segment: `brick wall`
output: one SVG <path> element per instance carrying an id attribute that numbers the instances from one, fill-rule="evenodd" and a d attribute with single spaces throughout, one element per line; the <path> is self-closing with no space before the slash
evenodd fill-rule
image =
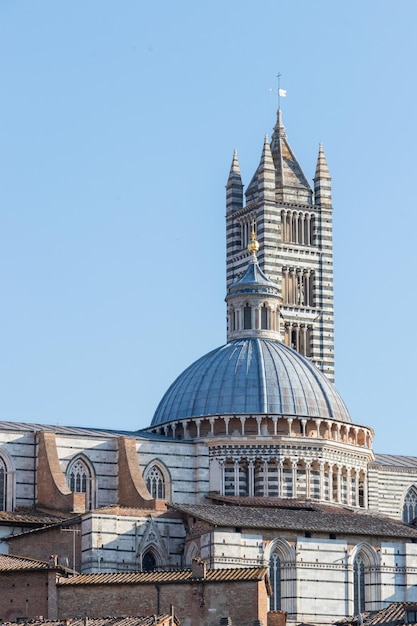
<path id="1" fill-rule="evenodd" d="M 15 555 L 27 557 L 44 561 L 49 561 L 49 557 L 53 554 L 57 555 L 60 564 L 65 565 L 64 559 L 68 557 L 68 564 L 71 569 L 73 567 L 74 537 L 73 533 L 59 528 L 52 528 L 54 529 L 40 531 L 13 538 L 9 543 L 9 553 Z M 78 531 L 75 534 L 75 569 L 81 572 L 81 538 L 80 525 L 71 525 L 68 529 Z"/>
<path id="2" fill-rule="evenodd" d="M 217 626 L 221 617 L 230 617 L 233 624 L 241 626 L 251 626 L 255 620 L 261 620 L 263 624 L 267 624 L 267 609 L 268 601 L 265 581 L 239 581 L 216 583 L 199 579 L 194 582 L 173 584 L 109 585 L 58 585 L 59 619 L 88 615 L 90 617 L 101 617 L 124 614 L 137 615 L 164 613 L 169 612 L 172 603 L 176 615 L 182 623 L 200 624 L 199 626 Z"/>
<path id="3" fill-rule="evenodd" d="M 33 619 L 38 616 L 48 617 L 48 592 L 49 588 L 48 579 L 50 572 L 47 570 L 40 572 L 4 572 L 0 574 L 0 621 L 17 621 L 17 618 L 22 617 Z"/>

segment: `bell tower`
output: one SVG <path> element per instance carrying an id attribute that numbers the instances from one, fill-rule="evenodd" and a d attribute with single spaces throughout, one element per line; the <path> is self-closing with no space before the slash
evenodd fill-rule
<path id="1" fill-rule="evenodd" d="M 281 324 L 281 340 L 311 360 L 330 380 L 334 382 L 334 317 L 333 294 L 332 213 L 331 180 L 323 148 L 320 144 L 314 180 L 314 191 L 309 183 L 289 144 L 282 120 L 282 113 L 279 109 L 271 141 L 265 136 L 260 162 L 244 194 L 238 158 L 235 150 L 226 187 L 226 237 L 227 289 L 241 277 L 246 269 L 250 256 L 248 248 L 254 223 L 260 246 L 258 264 L 268 279 L 279 286 L 282 303 L 280 308 Z"/>

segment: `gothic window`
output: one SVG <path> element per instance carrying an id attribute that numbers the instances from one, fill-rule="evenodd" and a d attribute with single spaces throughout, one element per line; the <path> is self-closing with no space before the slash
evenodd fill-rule
<path id="1" fill-rule="evenodd" d="M 142 561 L 142 571 L 148 572 L 153 571 L 156 569 L 156 561 L 155 557 L 151 551 L 147 551 L 143 556 Z"/>
<path id="2" fill-rule="evenodd" d="M 354 574 L 354 614 L 357 615 L 365 610 L 365 566 L 363 561 L 360 555 L 357 555 L 354 560 L 353 566 Z"/>
<path id="3" fill-rule="evenodd" d="M 78 459 L 71 467 L 69 478 L 69 486 L 70 490 L 74 493 L 87 493 L 87 474 L 85 465 Z"/>
<path id="4" fill-rule="evenodd" d="M 165 487 L 164 478 L 162 473 L 160 469 L 155 465 L 153 465 L 147 474 L 146 482 L 148 490 L 152 497 L 156 499 L 165 499 Z"/>
<path id="5" fill-rule="evenodd" d="M 405 498 L 403 507 L 403 511 L 402 520 L 405 522 L 410 522 L 417 517 L 417 491 L 415 487 L 411 487 L 408 491 Z"/>
<path id="6" fill-rule="evenodd" d="M 67 483 L 70 490 L 74 493 L 82 493 L 86 494 L 86 499 L 85 503 L 88 510 L 92 509 L 95 506 L 93 501 L 94 497 L 93 481 L 92 472 L 86 463 L 81 459 L 77 457 L 70 465 L 67 471 Z"/>
<path id="7" fill-rule="evenodd" d="M 270 579 L 272 590 L 272 596 L 270 600 L 270 610 L 281 610 L 281 561 L 279 555 L 275 552 L 271 555 L 270 562 Z"/>

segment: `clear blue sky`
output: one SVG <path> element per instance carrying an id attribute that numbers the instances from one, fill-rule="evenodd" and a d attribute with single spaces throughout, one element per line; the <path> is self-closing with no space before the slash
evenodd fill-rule
<path id="1" fill-rule="evenodd" d="M 180 372 L 198 357 L 225 342 L 225 276 L 224 189 L 234 148 L 238 151 L 244 183 L 248 184 L 260 157 L 264 134 L 271 133 L 276 113 L 276 74 L 282 72 L 281 86 L 289 92 L 282 105 L 289 141 L 309 179 L 313 177 L 319 141 L 323 142 L 333 180 L 336 301 L 336 385 L 348 405 L 354 422 L 374 427 L 376 451 L 416 455 L 416 279 L 417 220 L 416 213 L 417 121 L 416 109 L 417 7 L 415 0 L 291 1 L 270 0 L 225 2 L 109 0 L 0 0 L 0 286 L 0 419 L 133 430 L 148 426 L 161 395 Z"/>

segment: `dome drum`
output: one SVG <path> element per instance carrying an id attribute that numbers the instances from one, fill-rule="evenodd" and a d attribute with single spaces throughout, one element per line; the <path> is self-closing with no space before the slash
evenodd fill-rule
<path id="1" fill-rule="evenodd" d="M 308 417 L 275 415 L 243 415 L 230 414 L 195 417 L 168 422 L 149 429 L 153 433 L 179 439 L 188 440 L 209 438 L 214 439 L 231 438 L 235 443 L 238 438 L 251 442 L 255 441 L 283 441 L 287 442 L 295 440 L 298 446 L 303 445 L 299 439 L 304 439 L 304 444 L 313 445 L 318 441 L 320 445 L 329 444 L 345 447 L 372 449 L 373 430 L 371 428 L 335 420 Z"/>

